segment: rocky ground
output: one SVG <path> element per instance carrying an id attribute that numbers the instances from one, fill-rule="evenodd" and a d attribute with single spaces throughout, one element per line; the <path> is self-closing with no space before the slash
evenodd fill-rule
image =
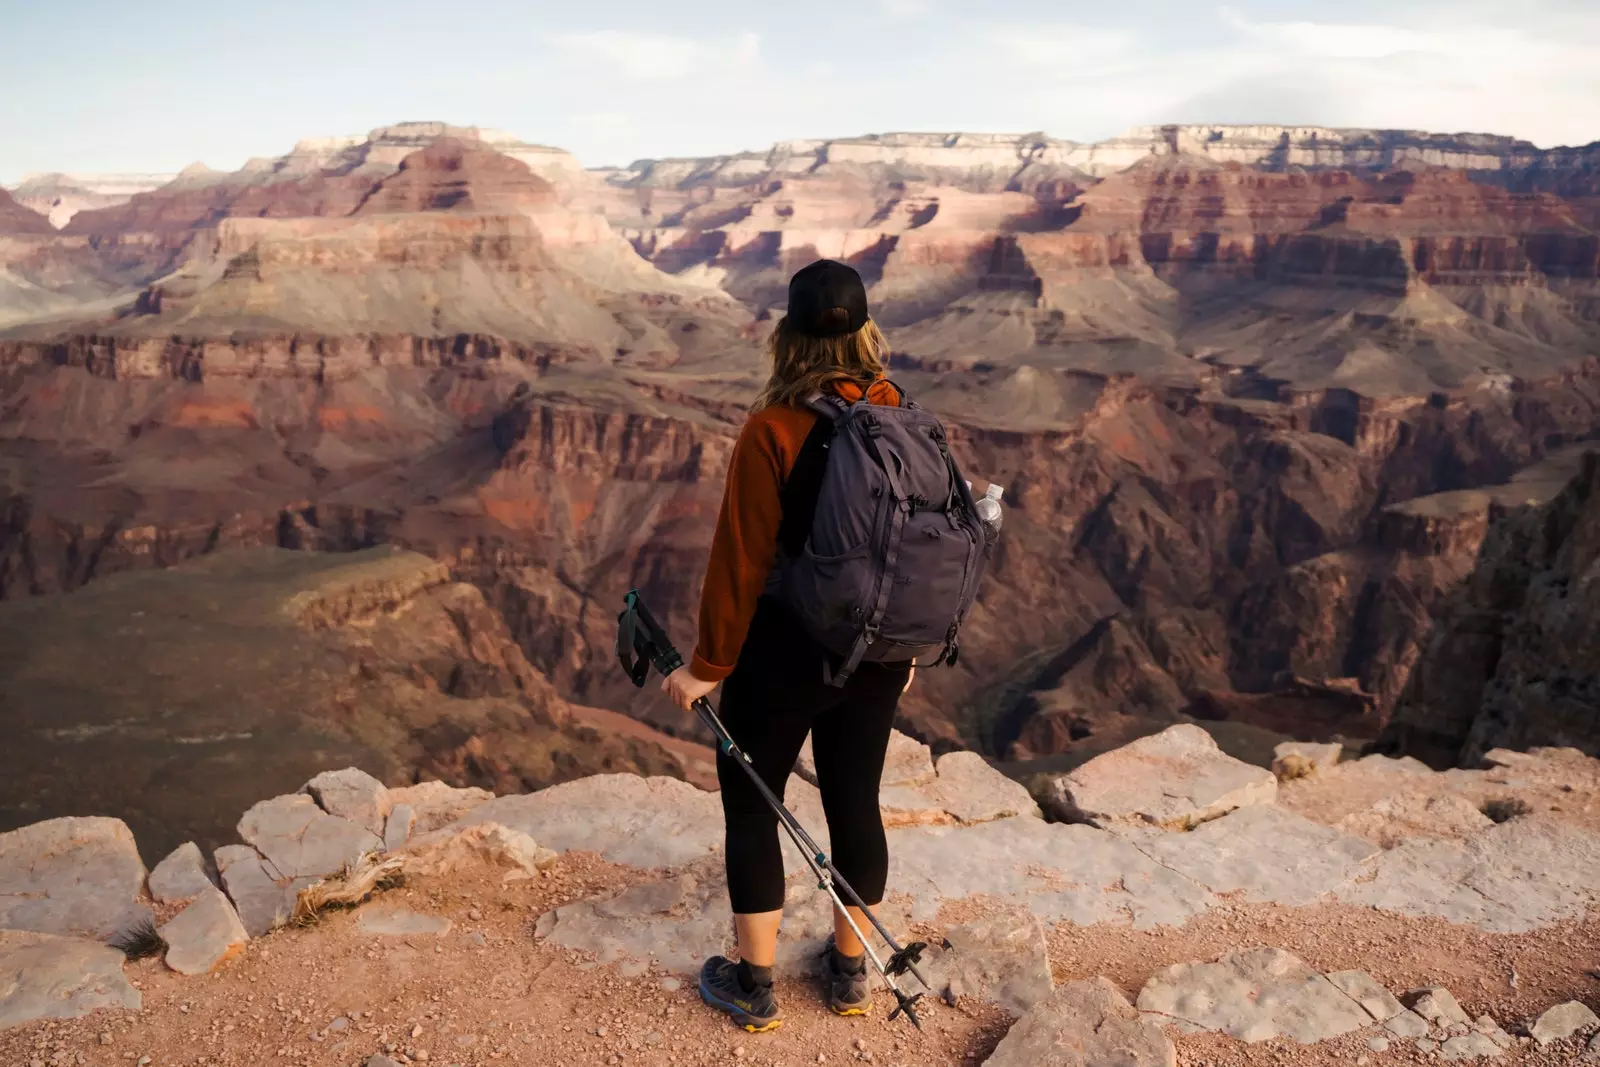
<path id="1" fill-rule="evenodd" d="M 1201 731 L 1179 727 L 1095 759 L 1038 791 L 1046 812 L 1074 811 L 1075 823 L 1045 821 L 1031 796 L 966 752 L 933 757 L 909 738 L 897 738 L 882 786 L 894 867 L 883 913 L 893 927 L 931 943 L 922 1030 L 888 1020 L 883 1003 L 866 1019 L 839 1020 L 820 1009 L 812 966 L 828 917 L 809 881 L 793 877 L 778 981 L 787 1023 L 773 1035 L 746 1035 L 700 1004 L 691 977 L 704 955 L 728 948 L 716 797 L 677 780 L 611 774 L 502 798 L 435 784 L 393 791 L 355 770 L 319 775 L 303 791 L 255 804 L 238 823 L 244 843 L 219 850 L 220 886 L 201 852 L 183 847 L 147 874 L 131 837 L 116 820 L 51 820 L 0 837 L 0 1062 L 23 1065 L 346 1065 L 947 1063 L 1116 1065 L 1571 1064 L 1600 1053 L 1600 927 L 1592 910 L 1600 877 L 1600 762 L 1563 750 L 1491 754 L 1488 770 L 1442 772 L 1378 756 L 1343 763 L 1321 746 L 1285 746 L 1276 776 L 1225 757 Z M 389 874 L 360 906 L 293 915 L 363 856 Z M 101 944 L 145 915 L 160 923 L 165 955 L 126 963 Z M 803 821 L 824 825 L 804 759 L 787 792 Z"/>

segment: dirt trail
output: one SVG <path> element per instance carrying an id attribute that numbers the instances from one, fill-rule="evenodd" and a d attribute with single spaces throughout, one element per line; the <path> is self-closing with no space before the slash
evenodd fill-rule
<path id="1" fill-rule="evenodd" d="M 898 1067 L 979 1064 L 1010 1025 L 1003 1011 L 969 1001 L 931 1005 L 921 1033 L 888 1018 L 883 1003 L 864 1020 L 831 1017 L 805 982 L 779 983 L 787 1022 L 771 1035 L 747 1035 L 702 1005 L 691 980 L 635 964 L 598 966 L 582 954 L 537 943 L 531 934 L 538 914 L 573 900 L 605 893 L 655 876 L 572 852 L 540 879 L 504 884 L 501 871 L 479 868 L 440 877 L 415 878 L 352 912 L 331 913 L 313 928 L 292 928 L 250 943 L 241 955 L 205 979 L 183 979 L 152 959 L 129 966 L 145 1008 L 56 1023 L 38 1023 L 0 1034 L 0 1064 L 10 1067 L 251 1067 L 274 1062 L 306 1067 L 360 1067 L 375 1053 L 427 1067 L 594 1064 L 663 1067 L 869 1063 Z M 1520 936 L 1495 936 L 1433 920 L 1405 919 L 1347 906 L 1288 908 L 1238 905 L 1205 913 L 1176 930 L 1057 926 L 1049 936 L 1056 981 L 1106 974 L 1133 998 L 1150 973 L 1170 963 L 1213 958 L 1234 947 L 1268 944 L 1288 949 L 1319 969 L 1364 968 L 1393 990 L 1440 982 L 1451 986 L 1471 1014 L 1490 1013 L 1509 1029 L 1561 999 L 1600 1000 L 1600 917 Z M 1369 1033 L 1304 1047 L 1280 1041 L 1248 1046 L 1214 1035 L 1176 1036 L 1180 1065 L 1220 1067 L 1370 1065 L 1426 1062 L 1410 1046 L 1376 1053 L 1367 1048 Z M 362 930 L 361 919 L 397 909 L 450 920 L 447 933 L 375 936 Z M 1572 1050 L 1540 1051 L 1530 1044 L 1494 1062 L 1507 1065 L 1571 1064 Z"/>

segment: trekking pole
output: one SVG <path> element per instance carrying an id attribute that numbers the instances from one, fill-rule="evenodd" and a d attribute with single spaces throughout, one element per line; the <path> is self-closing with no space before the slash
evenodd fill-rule
<path id="1" fill-rule="evenodd" d="M 862 944 L 872 964 L 897 1001 L 897 1008 L 888 1016 L 891 1020 L 902 1013 L 920 1030 L 914 1005 L 925 993 L 906 994 L 895 979 L 910 971 L 926 990 L 933 988 L 917 964 L 927 944 L 918 941 L 902 947 L 793 815 L 756 772 L 747 754 L 737 745 L 707 699 L 703 697 L 693 703 L 697 715 L 715 737 L 720 751 L 738 763 L 775 814 L 837 910 Z M 652 666 L 667 676 L 684 664 L 681 656 L 634 590 L 627 594 L 624 611 L 619 617 L 618 656 L 634 685 L 642 687 Z M 841 898 L 841 890 L 866 917 L 892 951 L 888 963 L 881 960 Z"/>

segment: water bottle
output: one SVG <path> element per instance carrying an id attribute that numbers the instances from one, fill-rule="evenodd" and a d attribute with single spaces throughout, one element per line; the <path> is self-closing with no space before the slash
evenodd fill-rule
<path id="1" fill-rule="evenodd" d="M 1001 503 L 1005 488 L 991 482 L 984 496 L 975 501 L 976 512 L 985 529 L 988 541 L 992 543 L 997 542 L 1003 519 L 1003 509 Z"/>

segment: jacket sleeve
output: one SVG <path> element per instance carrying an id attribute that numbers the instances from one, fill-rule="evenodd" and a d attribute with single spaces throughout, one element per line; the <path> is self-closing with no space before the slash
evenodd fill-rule
<path id="1" fill-rule="evenodd" d="M 690 666 L 692 674 L 704 681 L 721 681 L 732 672 L 777 552 L 777 540 L 781 519 L 780 493 L 784 472 L 777 436 L 767 419 L 753 418 L 746 422 L 733 450 L 700 601 L 698 641 Z"/>

